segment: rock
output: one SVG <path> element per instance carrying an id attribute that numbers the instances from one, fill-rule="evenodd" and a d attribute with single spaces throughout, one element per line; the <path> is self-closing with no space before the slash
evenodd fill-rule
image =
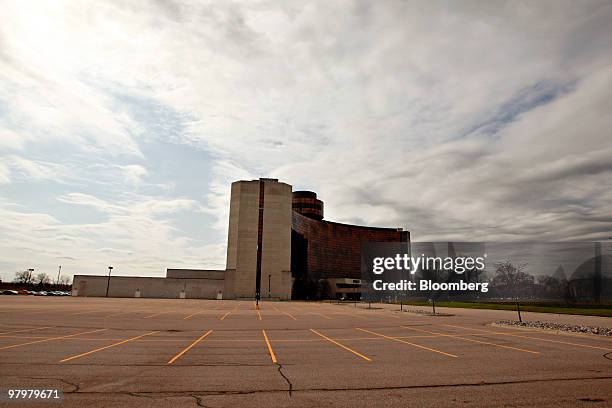
<path id="1" fill-rule="evenodd" d="M 522 322 L 511 320 L 504 320 L 496 322 L 496 324 L 501 325 L 528 327 L 569 332 L 588 333 L 596 335 L 608 336 L 612 336 L 612 328 L 608 328 L 593 326 L 575 325 L 536 321 L 528 322 Z"/>

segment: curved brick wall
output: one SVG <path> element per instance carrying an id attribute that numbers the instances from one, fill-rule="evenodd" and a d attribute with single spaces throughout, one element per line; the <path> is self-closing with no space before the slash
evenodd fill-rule
<path id="1" fill-rule="evenodd" d="M 317 280 L 323 278 L 350 278 L 359 279 L 361 274 L 361 246 L 363 242 L 409 242 L 409 232 L 390 228 L 380 228 L 351 225 L 312 219 L 293 211 L 292 220 L 292 270 L 294 278 L 299 279 Z"/>

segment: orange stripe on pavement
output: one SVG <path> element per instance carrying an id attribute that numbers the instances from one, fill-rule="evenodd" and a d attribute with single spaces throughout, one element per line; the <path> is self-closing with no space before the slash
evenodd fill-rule
<path id="1" fill-rule="evenodd" d="M 213 330 L 209 330 L 197 339 L 167 362 L 167 364 L 171 364 L 173 363 L 184 354 L 192 348 L 206 337 L 213 332 Z"/>
<path id="2" fill-rule="evenodd" d="M 3 335 L 12 333 L 25 332 L 39 330 L 50 328 L 52 328 L 52 326 L 47 326 L 45 327 L 41 327 L 26 329 L 22 329 L 9 331 L 5 332 L 1 332 L 0 335 Z"/>
<path id="3" fill-rule="evenodd" d="M 125 312 L 121 312 L 115 313 L 105 316 L 106 317 L 112 317 L 122 315 L 133 313 L 139 313 L 139 311 L 129 311 Z"/>
<path id="4" fill-rule="evenodd" d="M 93 311 L 89 311 L 74 313 L 68 314 L 72 316 L 80 315 L 96 313 L 103 312 L 99 310 L 95 310 Z"/>
<path id="5" fill-rule="evenodd" d="M 332 339 L 320 333 L 313 329 L 309 330 L 330 342 L 354 354 L 360 357 L 365 360 L 370 362 L 372 361 L 371 359 L 356 351 Z"/>
<path id="6" fill-rule="evenodd" d="M 291 319 L 296 320 L 297 320 L 294 316 L 289 313 L 285 312 L 280 312 L 284 314 L 285 314 L 291 318 Z"/>
<path id="7" fill-rule="evenodd" d="M 451 334 L 442 333 L 429 331 L 406 326 L 399 326 L 406 329 L 429 334 L 460 339 L 466 341 L 483 344 L 490 345 L 497 347 L 519 351 L 529 353 L 536 354 L 540 354 L 539 352 L 505 345 L 494 343 L 478 340 L 463 337 Z"/>
<path id="8" fill-rule="evenodd" d="M 367 317 L 360 315 L 356 313 L 338 312 L 337 313 L 348 316 L 355 317 L 362 319 L 367 319 Z"/>
<path id="9" fill-rule="evenodd" d="M 40 343 L 50 341 L 73 337 L 79 335 L 93 333 L 108 330 L 108 329 L 104 328 L 106 329 L 101 329 L 90 331 L 77 333 L 69 335 L 63 336 L 54 337 L 40 340 L 23 343 L 12 345 L 1 347 L 0 346 L 0 350 L 8 349 L 22 346 Z"/>
<path id="10" fill-rule="evenodd" d="M 272 361 L 272 363 L 277 363 L 277 360 L 275 354 L 273 350 L 270 342 L 265 331 L 266 330 L 262 330 L 263 335 L 268 348 L 269 353 Z"/>
<path id="11" fill-rule="evenodd" d="M 154 313 L 154 314 L 143 317 L 145 319 L 146 319 L 158 316 L 164 314 L 171 313 L 171 311 L 163 311 L 165 312 Z"/>
<path id="12" fill-rule="evenodd" d="M 183 320 L 186 320 L 191 318 L 192 316 L 204 313 L 206 311 L 199 311 L 201 312 L 196 312 L 189 315 L 183 318 Z"/>
<path id="13" fill-rule="evenodd" d="M 158 331 L 154 331 L 145 334 L 134 337 L 106 346 L 102 347 L 83 353 L 60 360 L 60 363 L 66 362 L 75 359 L 82 357 L 110 348 L 141 338 L 147 336 L 160 332 Z"/>
<path id="14" fill-rule="evenodd" d="M 222 320 L 223 320 L 233 312 L 239 310 L 240 303 L 238 303 L 238 304 L 234 309 L 229 311 L 219 319 Z"/>
<path id="15" fill-rule="evenodd" d="M 608 351 L 612 351 L 612 348 L 600 347 L 577 343 L 567 342 L 556 340 L 546 339 L 528 336 L 526 336 L 510 333 L 502 333 L 485 330 L 464 327 L 460 326 L 448 325 L 446 324 L 445 326 L 453 327 L 462 329 L 467 330 L 473 330 L 492 334 L 510 336 L 529 339 L 537 340 L 556 343 L 570 345 L 574 346 L 587 348 L 598 349 Z"/>
<path id="16" fill-rule="evenodd" d="M 406 341 L 398 338 L 387 336 L 386 335 L 375 332 L 360 328 L 356 328 L 356 329 L 388 339 L 407 344 L 412 345 L 412 346 L 426 350 L 444 355 L 455 358 L 459 356 L 452 354 L 448 353 L 435 349 L 424 346 Z"/>

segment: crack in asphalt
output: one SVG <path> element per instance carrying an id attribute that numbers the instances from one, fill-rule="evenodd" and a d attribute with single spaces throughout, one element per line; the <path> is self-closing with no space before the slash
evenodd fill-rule
<path id="1" fill-rule="evenodd" d="M 269 367 L 269 363 L 255 364 L 231 363 L 212 363 L 208 364 L 181 364 L 181 367 L 256 367 Z M 167 364 L 117 364 L 95 363 L 71 363 L 70 366 L 81 366 L 104 367 L 167 367 Z M 40 367 L 59 367 L 66 366 L 66 364 L 52 363 L 41 363 L 36 365 Z M 19 363 L 5 363 L 1 363 L 6 366 L 10 365 L 19 366 L 27 366 L 27 364 Z"/>
<path id="2" fill-rule="evenodd" d="M 120 391 L 81 391 L 78 385 L 59 378 L 45 377 L 22 377 L 32 379 L 56 379 L 77 388 L 75 390 L 64 392 L 64 394 L 78 394 L 82 395 L 91 394 L 104 394 L 127 395 L 146 398 L 152 398 L 178 396 L 190 396 L 194 398 L 200 398 L 200 403 L 197 405 L 203 406 L 199 395 L 207 395 L 211 396 L 220 395 L 245 395 L 263 393 L 310 392 L 362 391 L 372 391 L 437 388 L 476 387 L 515 384 L 523 384 L 547 382 L 570 381 L 599 380 L 607 380 L 612 379 L 612 376 L 561 378 L 518 380 L 491 382 L 484 381 L 472 383 L 438 384 L 420 385 L 397 386 L 340 388 L 305 388 L 295 390 L 287 377 L 281 371 L 281 373 L 289 385 L 289 389 L 268 389 L 236 391 L 207 391 L 201 390 L 169 391 L 165 392 L 153 391 L 128 392 Z"/>
<path id="3" fill-rule="evenodd" d="M 124 394 L 136 397 L 140 397 L 153 399 L 156 398 L 154 395 L 147 395 L 146 393 L 136 392 L 127 392 Z"/>
<path id="4" fill-rule="evenodd" d="M 208 407 L 203 404 L 202 398 L 196 395 L 190 395 L 195 401 L 197 406 L 203 407 L 206 408 Z"/>
<path id="5" fill-rule="evenodd" d="M 19 377 L 17 378 L 36 380 L 54 380 L 59 381 L 72 387 L 74 387 L 74 389 L 69 391 L 63 392 L 66 393 L 75 393 L 79 392 L 80 388 L 80 386 L 78 383 L 74 383 L 64 379 L 60 377 L 61 378 L 55 377 Z"/>
<path id="6" fill-rule="evenodd" d="M 290 380 L 287 376 L 282 370 L 283 368 L 282 364 L 278 363 L 275 364 L 277 365 L 279 374 L 282 376 L 287 383 L 289 388 L 288 387 L 288 392 L 290 398 L 292 396 L 293 386 L 292 382 Z"/>

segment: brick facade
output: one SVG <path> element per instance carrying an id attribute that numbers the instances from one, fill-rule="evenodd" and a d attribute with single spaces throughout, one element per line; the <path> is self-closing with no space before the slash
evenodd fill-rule
<path id="1" fill-rule="evenodd" d="M 409 232 L 391 228 L 366 227 L 312 219 L 293 211 L 292 218 L 292 265 L 293 277 L 297 280 L 313 280 L 335 278 L 350 278 L 359 279 L 361 272 L 361 247 L 364 242 L 409 242 Z"/>

